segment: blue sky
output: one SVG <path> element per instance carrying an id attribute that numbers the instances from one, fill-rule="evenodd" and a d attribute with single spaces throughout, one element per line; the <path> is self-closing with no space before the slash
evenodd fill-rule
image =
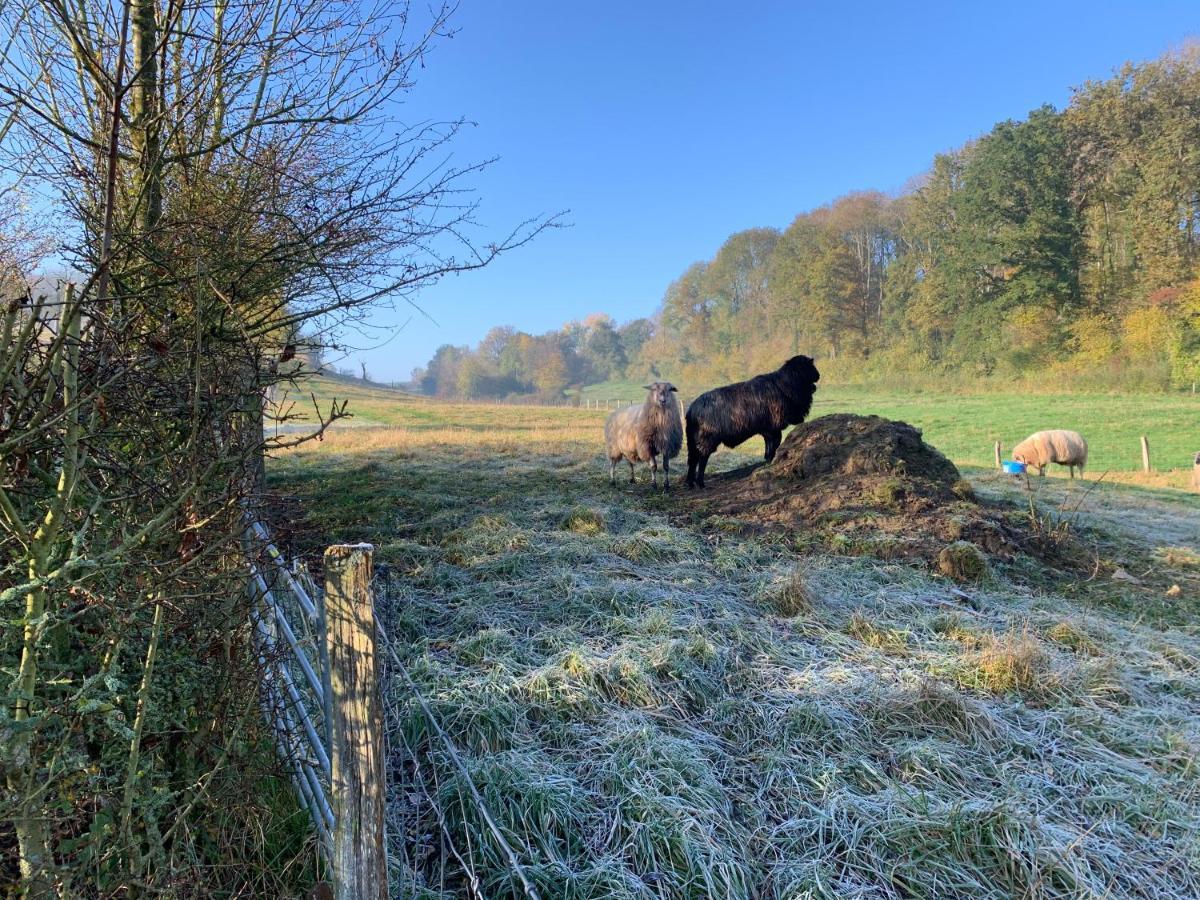
<path id="1" fill-rule="evenodd" d="M 397 116 L 406 121 L 465 117 L 475 122 L 453 146 L 451 162 L 462 166 L 498 155 L 496 164 L 473 179 L 481 204 L 478 239 L 492 241 L 529 216 L 568 209 L 571 228 L 553 231 L 482 270 L 445 280 L 416 298 L 435 323 L 404 308 L 374 314 L 371 334 L 346 336 L 356 348 L 341 365 L 365 361 L 374 379 L 403 380 L 442 343 L 474 344 L 495 324 L 510 324 L 535 334 L 599 310 L 622 321 L 653 312 L 669 282 L 691 262 L 711 256 L 732 232 L 755 225 L 786 226 L 795 215 L 856 189 L 896 191 L 930 164 L 935 153 L 961 145 L 1005 118 L 1021 117 L 1043 102 L 1065 106 L 1072 86 L 1109 75 L 1122 61 L 1150 59 L 1200 33 L 1200 6 L 1192 2 L 895 3 L 639 2 L 576 3 L 571 0 L 463 0 L 453 20 L 458 34 L 437 46 Z"/>

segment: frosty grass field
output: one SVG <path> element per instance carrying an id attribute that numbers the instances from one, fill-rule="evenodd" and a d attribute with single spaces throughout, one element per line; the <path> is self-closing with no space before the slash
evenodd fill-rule
<path id="1" fill-rule="evenodd" d="M 982 583 L 959 587 L 917 564 L 880 559 L 838 540 L 834 524 L 799 533 L 751 533 L 705 513 L 686 492 L 652 496 L 647 480 L 610 489 L 602 456 L 602 411 L 441 404 L 358 388 L 351 407 L 391 428 L 344 428 L 271 462 L 271 483 L 291 521 L 293 548 L 310 553 L 335 540 L 376 544 L 382 614 L 402 658 L 451 737 L 541 897 L 1194 897 L 1200 895 L 1200 634 L 1200 499 L 1151 478 L 1156 487 L 1046 479 L 1032 496 L 990 470 L 963 468 L 980 496 L 1023 512 L 1031 527 L 1070 530 L 1095 560 L 1091 571 L 1054 570 L 1026 557 L 994 565 Z M 394 681 L 387 686 L 395 783 L 391 788 L 393 880 L 418 897 L 458 896 L 472 876 L 487 896 L 520 896 L 520 888 L 407 693 Z M 941 421 L 925 437 L 961 464 L 987 461 L 938 441 L 952 426 Z M 743 454 L 719 453 L 716 469 L 747 461 L 762 447 L 756 438 Z M 856 411 L 897 413 L 908 400 Z M 462 861 L 449 854 L 446 837 L 466 851 Z M 443 824 L 423 795 L 437 797 Z M 414 770 L 405 746 L 426 762 Z M 1112 579 L 1118 567 L 1137 581 Z"/>

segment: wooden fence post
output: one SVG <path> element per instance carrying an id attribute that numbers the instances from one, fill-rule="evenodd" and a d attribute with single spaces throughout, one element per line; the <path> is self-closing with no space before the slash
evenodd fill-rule
<path id="1" fill-rule="evenodd" d="M 1143 465 L 1143 471 L 1147 473 L 1151 472 L 1151 466 L 1150 449 L 1147 437 L 1143 435 L 1140 440 Z"/>
<path id="2" fill-rule="evenodd" d="M 1000 441 L 994 441 L 994 453 L 995 465 L 998 470 L 1002 467 L 1002 450 Z"/>
<path id="3" fill-rule="evenodd" d="M 378 688 L 375 619 L 370 589 L 373 548 L 368 544 L 331 546 L 324 553 L 326 634 L 332 692 L 331 757 L 331 800 L 334 816 L 332 875 L 336 900 L 387 900 L 388 892 L 384 822 L 385 782 L 382 708 Z"/>

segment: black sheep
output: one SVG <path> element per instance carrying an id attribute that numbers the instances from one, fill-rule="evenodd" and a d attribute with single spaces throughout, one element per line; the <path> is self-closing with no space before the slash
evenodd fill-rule
<path id="1" fill-rule="evenodd" d="M 762 435 L 766 444 L 765 459 L 771 462 L 781 441 L 783 428 L 803 422 L 809 412 L 820 375 L 811 357 L 800 355 L 790 359 L 777 371 L 706 392 L 692 402 L 686 413 L 686 433 L 688 452 L 687 486 L 704 488 L 704 473 L 709 457 L 722 443 L 732 449 L 754 435 Z"/>

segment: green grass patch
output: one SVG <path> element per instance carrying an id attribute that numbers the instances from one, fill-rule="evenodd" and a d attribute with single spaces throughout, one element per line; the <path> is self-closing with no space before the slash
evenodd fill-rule
<path id="1" fill-rule="evenodd" d="M 884 392 L 822 385 L 818 391 L 813 415 L 840 412 L 878 415 L 907 422 L 922 430 L 924 438 L 956 463 L 992 467 L 994 441 L 1000 441 L 1007 460 L 1010 448 L 1036 430 L 1062 428 L 1079 431 L 1089 443 L 1088 471 L 1098 474 L 1106 470 L 1135 471 L 1141 468 L 1140 436 L 1145 435 L 1149 440 L 1155 467 L 1163 469 L 1190 467 L 1192 456 L 1197 452 L 1195 424 L 1200 418 L 1200 397 L 1188 394 L 1052 394 L 1002 393 L 957 394 Z"/>

